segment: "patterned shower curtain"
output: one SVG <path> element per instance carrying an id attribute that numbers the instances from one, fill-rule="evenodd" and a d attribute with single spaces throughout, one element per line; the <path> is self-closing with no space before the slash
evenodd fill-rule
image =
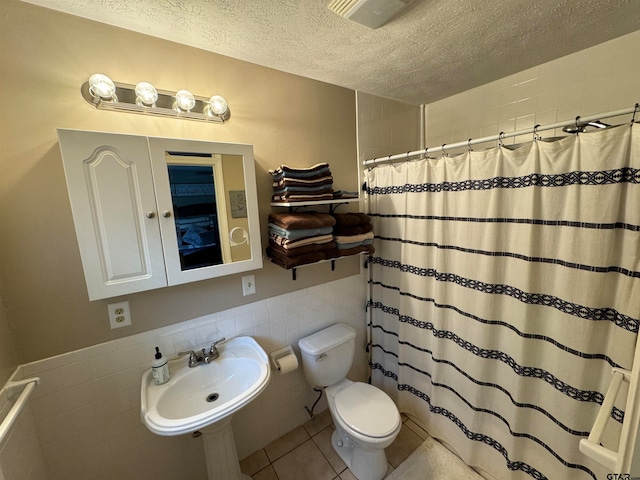
<path id="1" fill-rule="evenodd" d="M 371 301 L 372 382 L 387 391 L 401 408 L 485 477 L 500 479 L 606 479 L 609 472 L 579 452 L 579 439 L 588 436 L 610 381 L 612 367 L 631 368 L 640 318 L 640 126 L 624 126 L 572 136 L 553 142 L 535 141 L 516 149 L 498 147 L 457 156 L 380 165 L 366 171 L 368 210 L 374 224 L 375 252 L 369 262 Z M 621 391 L 607 426 L 605 446 L 616 449 L 624 414 L 626 391 Z"/>

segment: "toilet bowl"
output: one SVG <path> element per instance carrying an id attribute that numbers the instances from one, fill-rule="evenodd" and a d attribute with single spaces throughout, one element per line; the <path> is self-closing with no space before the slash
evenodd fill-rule
<path id="1" fill-rule="evenodd" d="M 339 323 L 298 341 L 302 356 L 303 369 L 308 382 L 314 387 L 322 387 L 327 396 L 329 408 L 335 428 L 332 437 L 332 446 L 358 480 L 381 480 L 387 473 L 387 461 L 384 449 L 391 444 L 399 432 L 402 424 L 398 409 L 389 396 L 377 387 L 361 382 L 354 382 L 346 378 L 346 374 L 350 368 L 353 360 L 355 341 L 355 331 L 349 326 Z"/>

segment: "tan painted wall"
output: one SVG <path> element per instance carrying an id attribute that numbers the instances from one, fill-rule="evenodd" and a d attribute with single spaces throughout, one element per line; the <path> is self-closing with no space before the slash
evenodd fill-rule
<path id="1" fill-rule="evenodd" d="M 240 275 L 119 297 L 130 302 L 133 326 L 111 331 L 106 307 L 108 300 L 88 302 L 56 135 L 57 127 L 254 144 L 261 215 L 262 238 L 265 243 L 271 183 L 267 170 L 283 163 L 306 167 L 322 161 L 330 161 L 337 189 L 357 190 L 355 95 L 352 91 L 128 31 L 11 0 L 4 0 L 0 20 L 0 102 L 1 107 L 0 155 L 0 295 L 3 299 L 19 363 L 36 360 L 192 318 L 357 273 L 360 267 L 356 258 L 338 261 L 334 273 L 325 264 L 304 268 L 294 284 L 290 274 L 265 261 L 265 268 L 256 272 L 257 295 L 242 298 Z M 230 121 L 222 125 L 102 111 L 91 108 L 80 96 L 80 86 L 92 73 L 104 73 L 121 82 L 150 81 L 159 88 L 169 90 L 188 89 L 198 95 L 223 94 L 233 111 Z"/>

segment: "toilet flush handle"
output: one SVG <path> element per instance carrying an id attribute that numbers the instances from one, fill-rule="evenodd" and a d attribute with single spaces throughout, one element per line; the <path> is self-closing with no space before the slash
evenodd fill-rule
<path id="1" fill-rule="evenodd" d="M 328 354 L 325 353 L 321 354 L 317 359 L 316 357 L 316 362 L 318 362 L 325 359 L 326 357 L 327 359 L 327 355 Z"/>

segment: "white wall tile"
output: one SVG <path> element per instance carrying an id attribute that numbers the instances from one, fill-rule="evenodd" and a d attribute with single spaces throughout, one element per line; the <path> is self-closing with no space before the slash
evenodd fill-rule
<path id="1" fill-rule="evenodd" d="M 640 64 L 636 61 L 640 56 L 640 30 L 602 44 L 518 73 L 426 106 L 425 125 L 426 145 L 433 146 L 463 141 L 470 137 L 475 138 L 470 132 L 476 132 L 480 136 L 494 135 L 502 131 L 510 132 L 538 124 L 542 125 L 574 119 L 577 115 L 586 116 L 629 107 L 640 101 L 637 84 L 637 79 L 640 74 Z M 542 137 L 565 134 L 559 131 L 549 131 L 541 133 Z M 503 143 L 510 144 L 525 141 L 525 136 L 514 140 L 506 139 Z M 494 147 L 495 144 L 477 145 L 476 149 Z"/>

